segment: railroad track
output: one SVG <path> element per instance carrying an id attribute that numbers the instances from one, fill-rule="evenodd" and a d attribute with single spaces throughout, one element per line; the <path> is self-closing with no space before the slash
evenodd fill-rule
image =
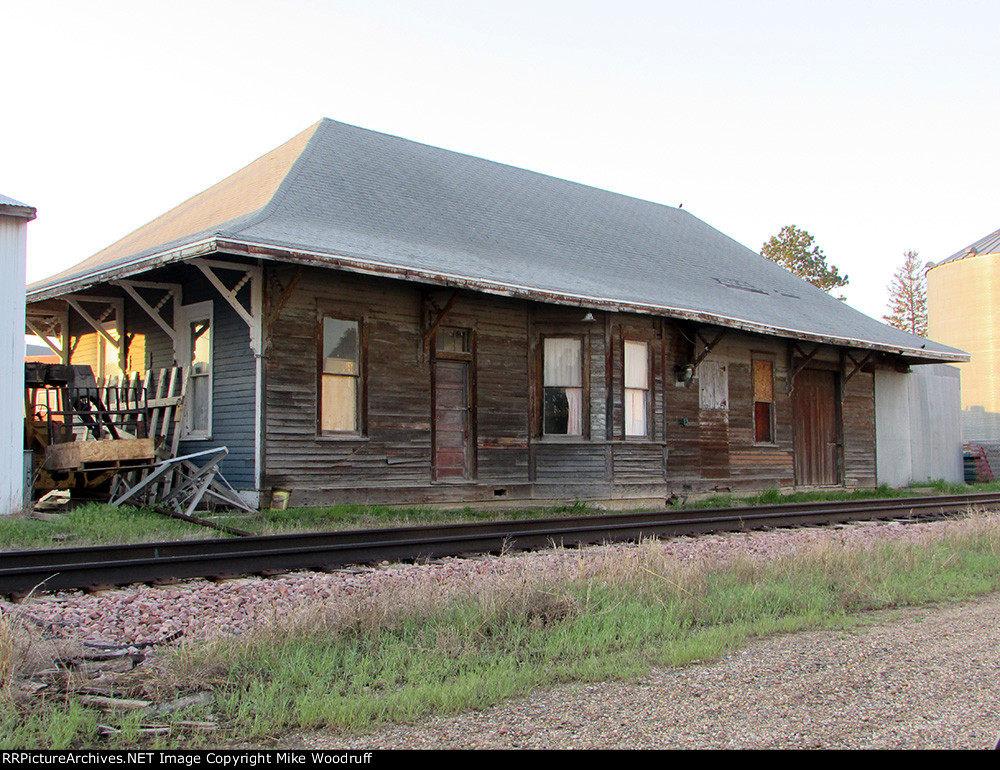
<path id="1" fill-rule="evenodd" d="M 224 577 L 305 569 L 335 569 L 358 564 L 537 549 L 556 545 L 573 546 L 715 532 L 840 523 L 849 521 L 927 517 L 963 511 L 972 506 L 1000 506 L 1000 493 L 976 494 L 855 501 L 598 515 L 497 522 L 409 527 L 123 545 L 0 552 L 0 596 L 19 598 L 33 592 L 170 581 L 199 577 Z"/>

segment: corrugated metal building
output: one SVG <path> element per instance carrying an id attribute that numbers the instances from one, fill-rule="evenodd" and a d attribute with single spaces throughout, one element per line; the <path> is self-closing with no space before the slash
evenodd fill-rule
<path id="1" fill-rule="evenodd" d="M 35 208 L 0 194 L 0 266 L 4 280 L 0 305 L 0 515 L 10 514 L 22 509 L 24 472 L 23 437 L 24 342 L 23 327 L 25 308 L 21 287 L 25 284 L 27 223 L 36 217 Z"/>
<path id="2" fill-rule="evenodd" d="M 658 498 L 676 492 L 800 485 L 872 485 L 876 484 L 875 372 L 906 372 L 911 365 L 967 360 L 963 352 L 883 325 L 831 297 L 683 211 L 324 119 L 274 151 L 75 267 L 29 288 L 29 322 L 50 330 L 54 346 L 80 362 L 116 361 L 120 368 L 190 365 L 188 445 L 225 444 L 233 451 L 223 471 L 250 495 L 276 488 L 291 490 L 293 505 L 352 500 L 394 502 L 548 499 Z"/>

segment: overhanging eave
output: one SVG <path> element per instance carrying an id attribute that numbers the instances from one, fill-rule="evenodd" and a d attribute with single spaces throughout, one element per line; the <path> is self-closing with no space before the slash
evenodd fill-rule
<path id="1" fill-rule="evenodd" d="M 629 312 L 684 320 L 757 334 L 844 347 L 872 350 L 900 356 L 908 363 L 959 363 L 969 361 L 971 356 L 963 352 L 931 351 L 916 347 L 897 346 L 878 341 L 816 333 L 805 330 L 772 325 L 720 314 L 672 306 L 553 291 L 531 286 L 434 271 L 358 257 L 315 251 L 293 249 L 266 244 L 216 236 L 132 260 L 29 290 L 27 294 L 28 303 L 51 299 L 105 282 L 129 277 L 173 263 L 188 261 L 214 253 L 306 265 L 355 273 L 467 289 L 489 294 L 557 304 L 577 306 L 613 312 Z"/>

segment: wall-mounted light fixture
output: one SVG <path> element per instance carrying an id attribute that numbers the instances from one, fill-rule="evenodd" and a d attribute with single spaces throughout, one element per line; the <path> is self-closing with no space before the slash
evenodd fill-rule
<path id="1" fill-rule="evenodd" d="M 581 320 L 587 323 L 596 322 L 596 318 L 592 312 L 588 311 Z"/>
<path id="2" fill-rule="evenodd" d="M 695 367 L 691 364 L 675 367 L 676 380 L 677 384 L 682 384 L 688 387 L 690 387 L 695 375 Z"/>

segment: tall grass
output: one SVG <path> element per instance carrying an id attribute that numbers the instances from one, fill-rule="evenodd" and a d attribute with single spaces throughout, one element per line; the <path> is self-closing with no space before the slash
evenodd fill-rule
<path id="1" fill-rule="evenodd" d="M 159 673 L 135 679 L 136 693 L 156 691 L 162 697 L 208 686 L 215 692 L 214 711 L 194 712 L 194 718 L 216 717 L 225 728 L 212 742 L 243 740 L 255 744 L 287 731 L 325 728 L 343 732 L 362 731 L 384 722 L 405 722 L 487 706 L 553 683 L 639 677 L 651 667 L 709 660 L 763 635 L 807 628 L 843 627 L 857 622 L 862 611 L 961 599 L 1000 589 L 1000 515 L 974 515 L 943 528 L 930 529 L 916 542 L 882 542 L 866 548 L 847 546 L 831 532 L 808 550 L 775 558 L 738 557 L 728 561 L 680 562 L 655 541 L 630 549 L 600 549 L 565 560 L 561 574 L 538 575 L 524 559 L 519 570 L 476 589 L 455 593 L 432 577 L 314 605 L 251 634 L 181 647 L 159 661 Z M 67 734 L 78 746 L 93 743 L 93 714 L 71 703 L 26 710 L 17 724 L 0 716 L 1 744 L 65 745 Z"/>
<path id="2" fill-rule="evenodd" d="M 830 537 L 808 552 L 767 560 L 744 557 L 723 565 L 715 563 L 679 564 L 652 542 L 605 560 L 586 577 L 539 578 L 526 571 L 505 578 L 477 595 L 454 598 L 431 582 L 312 609 L 267 630 L 240 640 L 224 640 L 184 651 L 175 662 L 193 672 L 216 670 L 221 709 L 247 736 L 260 737 L 284 730 L 326 727 L 348 731 L 488 705 L 540 685 L 638 676 L 652 665 L 676 665 L 710 659 L 761 635 L 798 629 L 848 625 L 859 611 L 965 598 L 1000 588 L 1000 516 L 968 519 L 946 536 L 915 543 L 885 543 L 865 549 L 849 549 Z"/>
<path id="3" fill-rule="evenodd" d="M 6 616 L 0 614 L 0 707 L 10 704 L 12 699 L 12 688 L 15 675 L 20 670 L 21 646 L 15 634 L 14 628 Z"/>

